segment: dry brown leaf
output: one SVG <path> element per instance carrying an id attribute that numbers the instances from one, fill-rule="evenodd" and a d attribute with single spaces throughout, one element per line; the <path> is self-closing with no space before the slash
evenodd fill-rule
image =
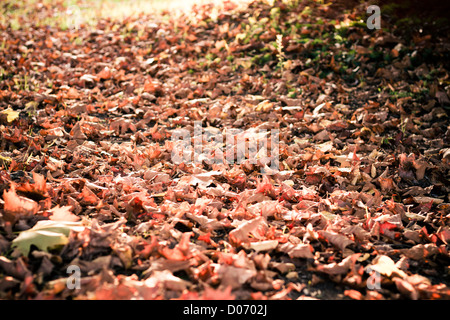
<path id="1" fill-rule="evenodd" d="M 358 252 L 347 257 L 340 262 L 338 263 L 334 262 L 329 264 L 324 265 L 320 264 L 316 267 L 316 270 L 320 272 L 326 273 L 330 275 L 342 275 L 347 273 L 353 266 L 360 255 Z"/>
<path id="2" fill-rule="evenodd" d="M 243 284 L 248 282 L 248 281 L 257 274 L 256 270 L 252 270 L 248 269 L 240 268 L 228 265 L 220 265 L 217 271 L 219 276 L 221 280 L 221 286 L 226 287 L 232 287 L 233 289 L 240 288 Z"/>
<path id="3" fill-rule="evenodd" d="M 338 248 L 343 251 L 347 246 L 354 243 L 354 241 L 350 240 L 350 239 L 343 235 L 332 232 L 324 231 L 319 229 L 318 234 L 323 237 L 332 244 Z"/>
<path id="4" fill-rule="evenodd" d="M 277 250 L 281 252 L 287 253 L 291 258 L 314 258 L 313 251 L 314 251 L 311 245 L 302 243 L 294 245 L 294 244 L 288 242 L 283 244 L 279 245 Z"/>
<path id="5" fill-rule="evenodd" d="M 238 245 L 243 242 L 248 242 L 249 240 L 249 235 L 256 232 L 258 229 L 263 228 L 263 229 L 267 228 L 267 225 L 265 221 L 264 217 L 261 216 L 245 222 L 239 225 L 236 229 L 232 230 L 229 234 L 230 241 L 235 244 Z"/>
<path id="6" fill-rule="evenodd" d="M 414 287 L 415 286 L 411 285 L 408 281 L 398 278 L 395 278 L 394 281 L 398 290 L 404 295 L 413 300 L 417 300 L 419 297 L 419 295 L 417 291 Z"/>

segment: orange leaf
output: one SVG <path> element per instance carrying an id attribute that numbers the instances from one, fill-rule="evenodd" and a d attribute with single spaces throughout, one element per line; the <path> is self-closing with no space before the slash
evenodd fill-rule
<path id="1" fill-rule="evenodd" d="M 194 34 L 190 34 L 185 38 L 188 40 L 192 42 L 196 41 L 198 39 Z"/>
<path id="2" fill-rule="evenodd" d="M 443 230 L 436 235 L 446 244 L 450 243 L 450 231 L 449 229 L 445 229 Z"/>
<path id="3" fill-rule="evenodd" d="M 90 189 L 85 186 L 79 196 L 80 197 L 86 202 L 90 203 L 91 204 L 97 204 L 99 200 L 99 199 Z"/>
<path id="4" fill-rule="evenodd" d="M 159 83 L 155 81 L 154 81 L 150 78 L 148 78 L 145 82 L 143 91 L 146 92 L 153 94 L 156 92 L 161 90 L 161 87 Z"/>
<path id="5" fill-rule="evenodd" d="M 110 69 L 106 67 L 104 69 L 97 74 L 97 78 L 100 79 L 107 80 L 111 78 L 112 77 L 112 73 Z"/>
<path id="6" fill-rule="evenodd" d="M 214 289 L 210 287 L 206 287 L 202 296 L 202 299 L 207 300 L 235 300 L 235 295 L 231 294 L 232 288 L 231 286 L 227 286 L 223 291 L 220 289 Z"/>
<path id="7" fill-rule="evenodd" d="M 36 189 L 37 190 L 43 193 L 47 192 L 46 187 L 46 181 L 44 176 L 33 172 L 33 180 L 35 181 L 34 185 Z"/>
<path id="8" fill-rule="evenodd" d="M 53 47 L 53 43 L 51 39 L 50 38 L 46 38 L 46 40 L 44 42 L 47 48 L 51 48 Z"/>
<path id="9" fill-rule="evenodd" d="M 7 221 L 14 222 L 18 219 L 17 215 L 32 215 L 37 213 L 38 209 L 38 204 L 34 201 L 25 197 L 19 196 L 16 193 L 14 184 L 8 192 L 4 191 L 3 194 L 3 199 L 5 203 L 4 206 L 4 217 Z"/>
<path id="10" fill-rule="evenodd" d="M 68 92 L 67 94 L 67 98 L 70 99 L 77 99 L 81 96 L 80 95 L 78 92 L 76 88 L 71 87 Z"/>
<path id="11" fill-rule="evenodd" d="M 394 189 L 394 182 L 392 178 L 386 178 L 380 177 L 379 180 L 380 185 L 382 190 L 385 191 L 390 191 Z"/>
<path id="12" fill-rule="evenodd" d="M 160 251 L 161 254 L 166 258 L 170 260 L 175 260 L 180 261 L 189 259 L 191 256 L 189 249 L 190 238 L 192 234 L 191 232 L 186 232 L 185 234 L 184 232 L 179 243 L 175 248 L 171 249 L 167 247 L 163 247 Z"/>
<path id="13" fill-rule="evenodd" d="M 358 291 L 352 289 L 350 290 L 345 290 L 343 294 L 355 300 L 361 300 L 363 299 L 363 295 Z"/>
<path id="14" fill-rule="evenodd" d="M 34 172 L 32 173 L 34 182 L 35 183 L 31 184 L 28 181 L 17 188 L 17 192 L 18 191 L 28 194 L 28 193 L 32 194 L 36 194 L 44 197 L 48 196 L 47 191 L 46 180 L 44 176 Z"/>

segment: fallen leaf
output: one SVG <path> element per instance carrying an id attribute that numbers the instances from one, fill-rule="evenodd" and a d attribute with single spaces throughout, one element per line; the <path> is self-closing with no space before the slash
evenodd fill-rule
<path id="1" fill-rule="evenodd" d="M 347 257 L 340 262 L 338 263 L 334 262 L 329 264 L 324 265 L 322 264 L 317 265 L 316 270 L 320 272 L 326 273 L 330 275 L 342 275 L 347 273 L 354 265 L 356 261 L 360 255 L 358 252 Z"/>
<path id="2" fill-rule="evenodd" d="M 189 240 L 193 233 L 189 232 L 185 232 L 182 236 L 179 243 L 174 247 L 176 248 L 171 249 L 167 247 L 164 247 L 160 249 L 160 253 L 165 257 L 170 260 L 174 260 L 181 261 L 189 259 L 192 255 L 189 249 L 189 245 L 190 241 Z"/>
<path id="3" fill-rule="evenodd" d="M 3 195 L 3 199 L 5 203 L 4 206 L 4 218 L 11 222 L 15 222 L 22 215 L 28 216 L 29 215 L 33 215 L 37 213 L 38 209 L 38 204 L 34 201 L 25 197 L 19 196 L 16 193 L 14 183 L 8 191 L 4 190 Z"/>
<path id="4" fill-rule="evenodd" d="M 79 220 L 80 220 L 80 218 L 72 213 L 71 210 L 72 206 L 67 206 L 59 207 L 59 205 L 58 205 L 49 211 L 53 214 L 49 217 L 50 220 L 55 221 L 62 221 L 75 222 Z"/>
<path id="5" fill-rule="evenodd" d="M 314 258 L 313 251 L 314 251 L 311 245 L 302 243 L 294 245 L 294 244 L 287 242 L 289 243 L 285 243 L 278 246 L 278 251 L 286 253 L 292 258 Z"/>
<path id="6" fill-rule="evenodd" d="M 18 252 L 25 256 L 28 256 L 31 244 L 35 246 L 40 250 L 47 251 L 50 249 L 67 244 L 69 234 L 72 230 L 80 233 L 84 228 L 80 223 L 72 222 L 64 222 L 58 221 L 44 220 L 42 221 L 38 221 L 34 227 L 26 231 L 22 231 L 12 242 L 12 247 L 17 248 Z"/>
<path id="7" fill-rule="evenodd" d="M 398 278 L 395 278 L 394 281 L 398 290 L 404 295 L 413 300 L 417 300 L 419 297 L 419 295 L 417 291 L 414 287 L 415 286 L 411 285 L 408 281 Z"/>
<path id="8" fill-rule="evenodd" d="M 87 203 L 95 205 L 96 204 L 99 202 L 99 199 L 92 190 L 91 191 L 88 187 L 84 186 L 82 191 L 80 195 L 79 196 L 82 200 L 83 201 L 87 202 Z"/>
<path id="9" fill-rule="evenodd" d="M 2 114 L 6 115 L 6 119 L 8 123 L 10 123 L 17 119 L 19 116 L 20 112 L 16 111 L 15 111 L 9 107 L 7 109 L 2 111 Z"/>
<path id="10" fill-rule="evenodd" d="M 258 217 L 251 220 L 245 222 L 239 225 L 236 229 L 232 230 L 229 234 L 230 241 L 238 245 L 243 242 L 245 242 L 249 241 L 249 234 L 253 233 L 262 227 L 263 228 L 267 227 L 264 217 Z"/>
<path id="11" fill-rule="evenodd" d="M 41 175 L 35 172 L 32 172 L 33 180 L 34 181 L 31 185 L 28 181 L 21 185 L 20 184 L 17 188 L 17 192 L 18 191 L 25 194 L 30 197 L 37 196 L 40 198 L 44 198 L 48 196 L 47 186 L 46 179 L 44 175 Z"/>
<path id="12" fill-rule="evenodd" d="M 437 254 L 439 251 L 438 247 L 434 244 L 430 243 L 428 244 L 422 245 L 424 244 L 418 244 L 408 249 L 400 249 L 400 252 L 407 257 L 414 260 L 419 261 L 433 255 Z"/>
<path id="13" fill-rule="evenodd" d="M 397 276 L 401 278 L 405 278 L 407 276 L 406 273 L 396 267 L 395 262 L 389 257 L 385 255 L 378 255 L 373 259 L 372 264 L 366 267 L 366 269 L 371 271 L 375 271 L 382 275 L 389 277 L 393 276 Z"/>
<path id="14" fill-rule="evenodd" d="M 221 286 L 226 287 L 232 287 L 233 289 L 240 288 L 243 284 L 248 282 L 248 281 L 257 274 L 256 270 L 252 270 L 248 269 L 240 268 L 228 265 L 220 265 L 217 271 L 219 276 L 221 280 Z"/>
<path id="15" fill-rule="evenodd" d="M 422 196 L 415 196 L 417 197 L 413 197 L 414 201 L 421 204 L 427 204 L 431 202 L 432 203 L 436 205 L 443 203 L 445 201 L 442 199 L 437 198 Z"/>
<path id="16" fill-rule="evenodd" d="M 318 234 L 323 237 L 328 241 L 338 248 L 343 251 L 347 246 L 354 243 L 354 241 L 350 240 L 350 239 L 343 235 L 331 232 L 320 230 L 319 229 Z"/>
<path id="17" fill-rule="evenodd" d="M 67 98 L 70 99 L 79 99 L 80 97 L 80 95 L 77 89 L 73 87 L 72 87 L 68 90 L 67 94 Z"/>
<path id="18" fill-rule="evenodd" d="M 363 295 L 358 291 L 351 289 L 350 290 L 346 290 L 344 291 L 344 295 L 350 297 L 351 299 L 358 300 L 363 300 Z"/>
<path id="19" fill-rule="evenodd" d="M 278 245 L 278 241 L 276 240 L 264 240 L 266 241 L 251 242 L 248 246 L 248 248 L 255 250 L 256 252 L 263 251 L 270 251 L 275 249 Z"/>

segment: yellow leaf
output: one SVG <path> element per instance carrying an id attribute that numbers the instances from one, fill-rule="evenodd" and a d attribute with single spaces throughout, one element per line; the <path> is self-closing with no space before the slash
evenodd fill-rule
<path id="1" fill-rule="evenodd" d="M 288 60 L 284 62 L 283 66 L 285 70 L 289 70 L 292 66 L 292 60 Z"/>
<path id="2" fill-rule="evenodd" d="M 244 33 L 240 33 L 236 35 L 236 41 L 243 40 L 246 38 L 246 34 Z"/>
<path id="3" fill-rule="evenodd" d="M 256 111 L 261 112 L 268 112 L 273 108 L 274 104 L 268 100 L 263 100 L 265 101 L 260 102 L 255 108 Z"/>
<path id="4" fill-rule="evenodd" d="M 10 123 L 12 122 L 19 117 L 19 112 L 15 111 L 9 107 L 1 113 L 6 114 L 7 118 L 7 122 Z"/>

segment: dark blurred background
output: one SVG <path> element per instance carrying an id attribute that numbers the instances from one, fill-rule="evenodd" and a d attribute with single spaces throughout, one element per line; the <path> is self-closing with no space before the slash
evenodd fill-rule
<path id="1" fill-rule="evenodd" d="M 377 5 L 381 8 L 382 21 L 386 21 L 391 25 L 397 26 L 404 33 L 408 33 L 411 35 L 418 32 L 424 35 L 429 34 L 438 35 L 446 37 L 450 35 L 450 0 L 374 0 L 369 3 Z M 361 5 L 361 1 L 357 0 L 334 0 L 333 4 L 336 8 L 347 9 Z"/>

